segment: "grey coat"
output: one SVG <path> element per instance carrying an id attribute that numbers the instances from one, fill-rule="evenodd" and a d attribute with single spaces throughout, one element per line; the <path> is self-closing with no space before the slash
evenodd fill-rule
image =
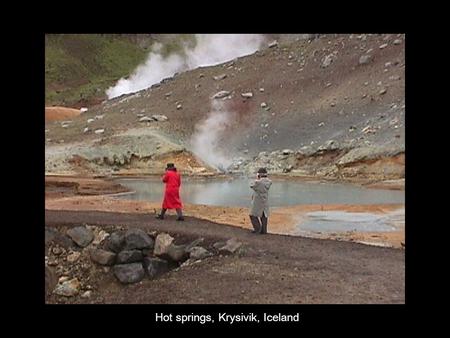
<path id="1" fill-rule="evenodd" d="M 262 179 L 256 180 L 250 184 L 250 188 L 254 190 L 252 197 L 252 205 L 250 211 L 250 215 L 258 217 L 262 217 L 263 211 L 267 218 L 269 214 L 268 192 L 272 183 L 270 179 L 263 177 Z"/>

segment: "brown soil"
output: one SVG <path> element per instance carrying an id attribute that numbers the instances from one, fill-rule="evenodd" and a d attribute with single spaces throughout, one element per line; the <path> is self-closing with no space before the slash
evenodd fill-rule
<path id="1" fill-rule="evenodd" d="M 227 256 L 215 256 L 193 265 L 174 270 L 155 280 L 146 279 L 136 284 L 122 286 L 110 272 L 97 274 L 90 282 L 93 287 L 93 296 L 88 299 L 77 297 L 62 300 L 71 303 L 152 303 L 164 304 L 187 303 L 339 303 L 405 303 L 405 276 L 404 251 L 395 249 L 374 247 L 353 243 L 270 234 L 266 235 L 255 235 L 244 229 L 187 217 L 185 222 L 176 222 L 173 215 L 163 221 L 155 220 L 153 215 L 86 211 L 56 211 L 46 210 L 45 217 L 46 226 L 54 227 L 79 225 L 85 223 L 102 227 L 119 224 L 125 227 L 137 227 L 150 231 L 164 231 L 176 236 L 178 241 L 201 237 L 205 239 L 205 245 L 209 248 L 212 242 L 235 238 L 244 244 L 244 250 L 239 255 Z M 45 300 L 49 303 L 59 302 L 53 294 Z"/>
<path id="2" fill-rule="evenodd" d="M 65 107 L 60 107 L 56 106 L 54 107 L 45 107 L 45 121 L 48 122 L 52 121 L 65 120 L 73 118 L 81 114 L 81 111 L 78 109 L 69 108 Z"/>

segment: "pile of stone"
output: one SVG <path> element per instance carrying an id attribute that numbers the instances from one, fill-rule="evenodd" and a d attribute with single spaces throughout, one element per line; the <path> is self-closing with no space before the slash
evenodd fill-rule
<path id="1" fill-rule="evenodd" d="M 166 233 L 148 233 L 140 229 L 133 228 L 126 230 L 120 227 L 113 227 L 108 230 L 93 226 L 79 226 L 60 231 L 53 228 L 46 228 L 45 237 L 47 253 L 45 258 L 46 274 L 46 292 L 49 296 L 51 293 L 65 297 L 58 298 L 63 301 L 69 297 L 80 296 L 84 298 L 90 298 L 96 287 L 93 280 L 97 271 L 102 273 L 112 271 L 115 277 L 123 284 L 128 284 L 140 282 L 145 278 L 154 279 L 174 269 L 197 263 L 216 254 L 226 255 L 240 252 L 242 244 L 235 239 L 231 239 L 225 242 L 218 242 L 213 245 L 210 251 L 200 245 L 204 238 L 197 239 L 188 244 L 175 245 L 173 237 Z"/>

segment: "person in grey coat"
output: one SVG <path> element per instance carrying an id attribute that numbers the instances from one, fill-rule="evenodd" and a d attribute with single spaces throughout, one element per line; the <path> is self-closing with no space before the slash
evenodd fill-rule
<path id="1" fill-rule="evenodd" d="M 268 194 L 269 190 L 271 186 L 272 182 L 267 176 L 267 170 L 264 168 L 260 168 L 258 171 L 256 180 L 250 184 L 250 188 L 254 190 L 252 197 L 252 203 L 250 211 L 250 219 L 254 228 L 253 233 L 266 234 L 267 232 L 267 226 L 269 213 Z"/>

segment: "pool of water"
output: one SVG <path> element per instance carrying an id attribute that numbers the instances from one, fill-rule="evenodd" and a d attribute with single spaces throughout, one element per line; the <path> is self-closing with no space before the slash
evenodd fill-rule
<path id="1" fill-rule="evenodd" d="M 271 207 L 305 204 L 402 204 L 406 201 L 404 191 L 392 190 L 370 189 L 348 184 L 343 184 L 274 180 L 269 193 L 269 203 Z M 207 179 L 203 180 L 187 178 L 183 180 L 180 192 L 182 201 L 186 203 L 220 206 L 229 206 L 248 207 L 251 202 L 252 190 L 248 187 L 252 179 L 238 178 L 228 180 L 218 179 Z M 118 179 L 116 181 L 135 192 L 116 197 L 123 199 L 144 200 L 152 202 L 163 200 L 164 185 L 159 179 L 151 178 L 143 179 Z"/>
<path id="2" fill-rule="evenodd" d="M 300 232 L 304 231 L 323 232 L 345 232 L 349 231 L 364 232 L 388 232 L 398 230 L 396 226 L 400 220 L 401 215 L 397 213 L 390 213 L 386 215 L 379 215 L 371 213 L 360 213 L 340 211 L 320 211 L 316 212 L 306 213 L 307 219 L 297 227 Z"/>

